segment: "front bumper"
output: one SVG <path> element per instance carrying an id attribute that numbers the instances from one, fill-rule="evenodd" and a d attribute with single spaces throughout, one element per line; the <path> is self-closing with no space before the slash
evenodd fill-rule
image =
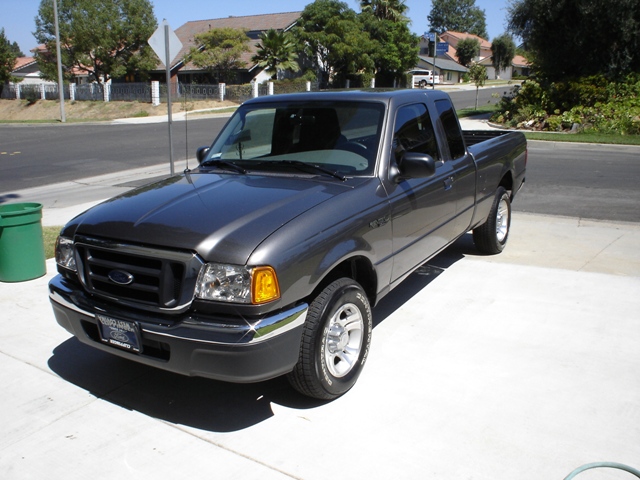
<path id="1" fill-rule="evenodd" d="M 299 305 L 278 313 L 234 323 L 208 316 L 199 316 L 188 312 L 175 319 L 166 320 L 153 318 L 146 312 L 135 313 L 129 309 L 119 309 L 109 304 L 98 302 L 59 274 L 49 282 L 49 297 L 58 323 L 82 342 L 99 349 L 141 363 L 184 375 L 205 377 L 217 380 L 239 383 L 258 382 L 279 376 L 292 370 L 298 359 L 303 326 L 308 308 L 306 304 Z M 142 352 L 138 354 L 116 348 L 101 342 L 96 314 L 108 315 L 118 319 L 131 321 L 139 325 L 142 345 Z"/>

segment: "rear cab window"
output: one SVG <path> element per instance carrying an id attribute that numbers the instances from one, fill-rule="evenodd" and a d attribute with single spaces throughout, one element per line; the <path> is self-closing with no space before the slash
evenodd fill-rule
<path id="1" fill-rule="evenodd" d="M 451 102 L 447 100 L 436 100 L 435 104 L 445 135 L 450 155 L 452 159 L 462 158 L 466 153 L 465 146 L 461 130 Z"/>

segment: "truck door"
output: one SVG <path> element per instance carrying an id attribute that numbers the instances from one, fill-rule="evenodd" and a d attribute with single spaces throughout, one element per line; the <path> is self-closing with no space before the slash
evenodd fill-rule
<path id="1" fill-rule="evenodd" d="M 404 179 L 390 187 L 389 193 L 392 221 L 394 258 L 392 274 L 392 282 L 402 278 L 405 274 L 423 263 L 430 256 L 442 248 L 455 237 L 453 226 L 456 208 L 456 199 L 451 192 L 452 163 L 440 161 L 434 176 L 427 178 Z M 442 160 L 442 156 L 427 107 L 423 104 L 414 104 L 400 107 L 396 114 L 390 161 L 400 163 L 404 152 L 415 152 L 429 154 L 436 160 Z"/>
<path id="2" fill-rule="evenodd" d="M 446 162 L 450 163 L 452 170 L 452 175 L 450 179 L 452 193 L 455 197 L 456 205 L 456 218 L 454 227 L 457 236 L 468 231 L 474 212 L 476 197 L 476 165 L 472 155 L 467 153 L 461 129 L 452 104 L 448 99 L 434 101 L 439 119 L 439 126 L 442 130 L 443 136 L 446 140 L 446 145 L 442 146 Z"/>

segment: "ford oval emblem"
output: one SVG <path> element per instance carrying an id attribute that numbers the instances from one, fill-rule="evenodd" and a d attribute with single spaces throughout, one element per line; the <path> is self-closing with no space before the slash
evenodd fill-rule
<path id="1" fill-rule="evenodd" d="M 108 278 L 113 282 L 120 285 L 127 285 L 131 284 L 134 280 L 134 276 L 130 273 L 123 270 L 113 270 L 108 273 Z"/>
<path id="2" fill-rule="evenodd" d="M 129 338 L 124 332 L 116 331 L 111 331 L 110 333 L 110 337 L 117 341 L 125 343 L 129 342 Z"/>

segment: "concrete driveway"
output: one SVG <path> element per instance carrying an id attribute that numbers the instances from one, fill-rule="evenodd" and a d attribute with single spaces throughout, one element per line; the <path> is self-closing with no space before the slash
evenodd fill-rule
<path id="1" fill-rule="evenodd" d="M 19 283 L 0 283 L 0 377 L 3 387 L 0 393 L 0 470 L 2 479 L 153 479 L 403 479 L 518 480 L 562 479 L 582 464 L 606 460 L 640 468 L 640 225 L 602 223 L 515 213 L 508 248 L 496 257 L 478 256 L 466 236 L 411 277 L 375 308 L 373 340 L 368 364 L 354 389 L 331 403 L 311 401 L 293 392 L 282 379 L 253 385 L 235 385 L 174 375 L 138 365 L 83 346 L 56 324 L 47 299 L 47 281 L 56 272 L 53 260 L 48 260 L 46 277 Z M 579 480 L 630 478 L 630 473 L 607 469 L 580 473 Z"/>

